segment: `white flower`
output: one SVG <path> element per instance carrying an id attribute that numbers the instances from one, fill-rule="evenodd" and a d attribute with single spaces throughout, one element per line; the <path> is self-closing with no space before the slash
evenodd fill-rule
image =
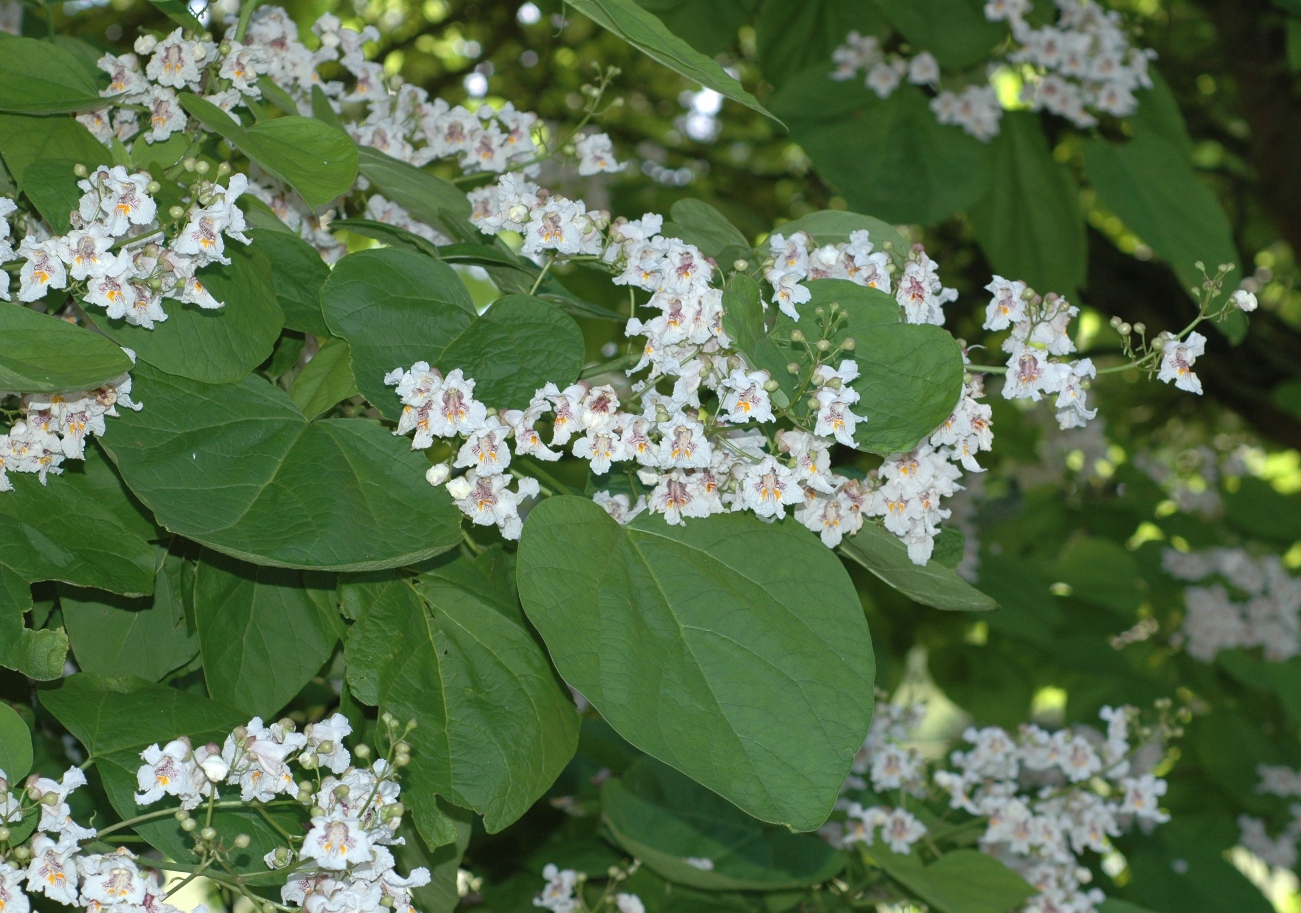
<path id="1" fill-rule="evenodd" d="M 662 514 L 670 525 L 682 524 L 685 517 L 706 517 L 715 511 L 716 494 L 712 501 L 707 492 L 696 483 L 694 477 L 677 470 L 672 470 L 659 477 L 648 499 L 648 510 L 652 513 Z"/>
<path id="2" fill-rule="evenodd" d="M 357 819 L 343 814 L 336 813 L 312 818 L 311 827 L 304 839 L 301 851 L 302 856 L 316 860 L 322 868 L 330 870 L 344 870 L 350 865 L 362 864 L 371 860 L 371 845 L 367 835 Z"/>
<path id="3" fill-rule="evenodd" d="M 60 258 L 68 265 L 71 276 L 74 280 L 84 280 L 90 277 L 99 275 L 117 259 L 108 252 L 114 240 L 101 225 L 92 223 L 84 229 L 75 230 L 56 240 Z"/>
<path id="4" fill-rule="evenodd" d="M 172 90 L 157 86 L 152 86 L 146 103 L 149 109 L 150 132 L 145 135 L 146 142 L 158 142 L 165 141 L 174 133 L 183 131 L 187 126 L 188 118 L 176 95 Z"/>
<path id="5" fill-rule="evenodd" d="M 29 900 L 21 887 L 22 872 L 14 868 L 7 862 L 0 860 L 0 910 L 4 913 L 28 913 L 31 909 Z"/>
<path id="6" fill-rule="evenodd" d="M 204 42 L 185 40 L 179 28 L 155 45 L 152 56 L 145 71 L 149 79 L 161 85 L 176 88 L 197 88 L 201 75 L 200 65 L 208 53 Z"/>
<path id="7" fill-rule="evenodd" d="M 578 873 L 574 870 L 560 870 L 555 864 L 547 864 L 543 870 L 543 877 L 547 882 L 541 892 L 533 901 L 534 906 L 546 908 L 556 913 L 568 913 L 578 908 L 578 901 L 574 897 L 574 892 L 578 879 Z"/>
<path id="8" fill-rule="evenodd" d="M 80 857 L 76 862 L 81 879 L 79 903 L 92 907 L 96 904 L 112 908 L 139 906 L 145 900 L 146 882 L 135 862 L 135 857 L 125 847 L 121 847 L 112 854 L 98 854 Z"/>
<path id="9" fill-rule="evenodd" d="M 707 857 L 685 857 L 681 860 L 686 864 L 702 871 L 712 871 L 715 867 L 713 860 Z"/>
<path id="10" fill-rule="evenodd" d="M 351 758 L 343 740 L 352 733 L 352 728 L 346 717 L 336 712 L 329 717 L 307 725 L 304 731 L 308 744 L 314 752 L 319 766 L 326 768 L 337 774 L 343 773 L 351 763 Z"/>
<path id="11" fill-rule="evenodd" d="M 188 739 L 182 738 L 170 742 L 161 749 L 156 743 L 145 749 L 141 756 L 146 763 L 138 769 L 137 778 L 140 792 L 133 798 L 138 806 L 149 805 L 167 795 L 175 796 L 181 799 L 181 808 L 192 809 L 198 806 L 201 797 L 195 786 L 195 763 L 192 749 Z"/>
<path id="12" fill-rule="evenodd" d="M 825 437 L 832 437 L 846 446 L 854 447 L 854 436 L 858 422 L 864 419 L 851 411 L 849 406 L 858 400 L 858 394 L 846 385 L 837 390 L 825 386 L 817 392 L 816 397 L 819 407 L 816 415 L 815 434 Z"/>
<path id="13" fill-rule="evenodd" d="M 480 476 L 473 469 L 467 475 L 453 479 L 446 483 L 447 490 L 463 513 L 476 525 L 497 525 L 504 539 L 517 540 L 523 527 L 518 508 L 521 501 L 537 496 L 540 490 L 537 481 L 531 478 L 520 478 L 515 492 L 509 489 L 510 478 L 503 475 Z"/>
<path id="14" fill-rule="evenodd" d="M 479 476 L 499 475 L 510 465 L 511 455 L 506 439 L 511 429 L 496 416 L 488 416 L 481 426 L 469 433 L 466 442 L 460 449 L 454 467 L 473 469 Z"/>
<path id="15" fill-rule="evenodd" d="M 741 476 L 740 503 L 745 507 L 754 511 L 758 516 L 768 518 L 782 518 L 789 506 L 800 503 L 801 495 L 791 470 L 769 454 L 757 464 L 748 466 Z"/>
<path id="16" fill-rule="evenodd" d="M 658 465 L 662 468 L 707 468 L 712 458 L 712 447 L 705 434 L 704 426 L 679 412 L 660 425 L 664 436 L 659 448 Z"/>
<path id="17" fill-rule="evenodd" d="M 623 442 L 617 431 L 612 430 L 588 430 L 584 436 L 576 440 L 572 449 L 573 456 L 590 461 L 591 473 L 602 476 L 609 471 L 613 462 L 625 460 L 627 456 Z"/>
<path id="18" fill-rule="evenodd" d="M 75 906 L 77 902 L 78 877 L 75 856 L 78 850 L 78 843 L 65 837 L 56 842 L 44 834 L 37 833 L 30 846 L 32 857 L 26 871 L 28 891 L 44 894 L 52 900 L 70 906 Z"/>
<path id="19" fill-rule="evenodd" d="M 1202 394 L 1202 386 L 1200 380 L 1191 368 L 1198 357 L 1204 354 L 1206 338 L 1194 331 L 1182 342 L 1168 338 L 1161 350 L 1161 366 L 1157 376 L 1159 380 L 1169 383 L 1173 382 L 1176 387 L 1197 394 Z"/>
<path id="20" fill-rule="evenodd" d="M 769 394 L 764 386 L 771 379 L 771 375 L 765 370 L 747 371 L 739 367 L 720 383 L 720 388 L 727 391 L 721 400 L 721 405 L 730 420 L 739 423 L 757 422 L 761 423 L 775 421 Z"/>
<path id="21" fill-rule="evenodd" d="M 67 801 L 68 796 L 87 782 L 84 774 L 79 768 L 73 767 L 66 771 L 61 781 L 57 782 L 48 778 L 38 778 L 28 789 L 34 789 L 41 799 L 41 818 L 38 828 L 47 834 L 57 834 L 75 841 L 85 840 L 94 836 L 96 832 L 93 828 L 85 828 L 75 822 L 71 816 L 71 811 Z M 51 795 L 57 797 L 57 801 L 52 804 L 47 804 L 47 797 Z"/>
<path id="22" fill-rule="evenodd" d="M 1011 281 L 995 275 L 992 280 L 985 288 L 992 294 L 993 298 L 987 307 L 984 328 L 992 331 L 1003 330 L 1026 319 L 1026 302 L 1023 296 L 1027 289 L 1025 283 L 1020 281 Z"/>
<path id="23" fill-rule="evenodd" d="M 616 161 L 613 146 L 608 135 L 601 133 L 596 133 L 584 137 L 576 143 L 576 149 L 580 157 L 578 173 L 583 176 L 588 176 L 603 172 L 618 172 L 624 169 L 624 165 Z"/>
<path id="24" fill-rule="evenodd" d="M 1131 813 L 1142 819 L 1158 823 L 1169 821 L 1169 815 L 1161 812 L 1159 808 L 1159 797 L 1165 795 L 1167 788 L 1166 782 L 1148 773 L 1136 778 L 1126 777 L 1121 780 L 1120 785 L 1123 795 L 1123 799 L 1120 809 L 1121 813 Z"/>
<path id="25" fill-rule="evenodd" d="M 48 290 L 65 288 L 67 283 L 67 271 L 59 255 L 59 241 L 53 238 L 43 241 L 34 241 L 30 235 L 21 242 L 17 252 L 18 256 L 27 259 L 20 271 L 20 288 L 17 299 L 24 302 L 32 302 L 44 297 Z"/>
<path id="26" fill-rule="evenodd" d="M 902 809 L 895 809 L 887 814 L 881 825 L 881 837 L 895 854 L 907 854 L 911 852 L 912 845 L 927 833 L 927 828 L 910 813 Z"/>
<path id="27" fill-rule="evenodd" d="M 1245 312 L 1250 312 L 1256 310 L 1258 303 L 1255 294 L 1250 291 L 1243 289 L 1239 289 L 1232 294 L 1230 300 L 1232 305 Z"/>
<path id="28" fill-rule="evenodd" d="M 621 892 L 616 894 L 615 899 L 617 910 L 621 913 L 645 913 L 645 907 L 638 895 Z"/>
<path id="29" fill-rule="evenodd" d="M 933 86 L 938 84 L 940 77 L 940 68 L 938 62 L 934 56 L 928 52 L 922 51 L 915 55 L 908 63 L 907 77 L 909 82 L 915 85 L 928 85 Z"/>

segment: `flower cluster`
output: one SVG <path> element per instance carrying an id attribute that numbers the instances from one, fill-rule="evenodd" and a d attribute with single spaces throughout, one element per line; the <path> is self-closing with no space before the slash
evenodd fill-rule
<path id="1" fill-rule="evenodd" d="M 878 704 L 883 716 L 875 721 L 838 804 L 845 817 L 823 826 L 822 835 L 837 846 L 874 845 L 879 838 L 893 853 L 909 853 L 922 837 L 943 838 L 906 809 L 882 804 L 881 797 L 893 793 L 920 799 L 942 796 L 950 808 L 985 820 L 978 846 L 1024 876 L 1040 893 L 1021 908 L 1029 913 L 1092 913 L 1106 898 L 1100 890 L 1088 887 L 1092 874 L 1079 858 L 1089 852 L 1103 854 L 1112 850 L 1111 840 L 1139 821 L 1148 827 L 1169 820 L 1158 804 L 1167 784 L 1144 769 L 1163 755 L 1159 741 L 1133 751 L 1130 740 L 1136 712 L 1131 708 L 1102 708 L 1105 733 L 1089 727 L 1050 732 L 1030 723 L 1014 735 L 998 727 L 968 728 L 962 735 L 969 748 L 952 752 L 946 765 L 930 773 L 920 753 L 906 743 L 925 712 L 920 706 L 902 707 Z M 852 797 L 856 794 L 873 800 L 867 805 Z"/>
<path id="2" fill-rule="evenodd" d="M 1293 869 L 1297 869 L 1299 858 L 1298 850 L 1301 843 L 1301 803 L 1291 803 L 1288 809 L 1290 819 L 1278 836 L 1271 838 L 1268 833 L 1265 822 L 1261 819 L 1242 814 L 1238 819 L 1241 845 L 1271 866 Z M 1262 781 L 1258 784 L 1257 792 L 1282 798 L 1301 798 L 1301 772 L 1287 767 L 1260 764 L 1257 769 Z"/>
<path id="3" fill-rule="evenodd" d="M 209 823 L 214 809 L 296 803 L 309 809 L 310 824 L 303 837 L 286 836 L 287 844 L 268 853 L 264 860 L 271 869 L 286 869 L 287 881 L 281 891 L 284 908 L 301 907 L 322 913 L 393 910 L 412 913 L 411 890 L 429 882 L 429 871 L 415 868 L 408 877 L 398 876 L 389 846 L 402 843 L 395 835 L 404 809 L 398 797 L 397 769 L 409 762 L 409 751 L 395 720 L 381 720 L 390 740 L 390 757 L 359 768 L 343 743 L 352 727 L 339 713 L 297 731 L 288 719 L 266 726 L 259 717 L 238 728 L 223 743 L 195 747 L 184 737 L 143 750 L 135 802 L 144 807 L 168 796 L 180 800 L 175 816 L 183 831 L 195 835 L 196 853 L 214 869 L 208 876 L 222 881 L 228 855 L 251 845 L 249 836 L 222 837 L 209 825 L 203 827 L 187 813 L 205 804 Z M 108 853 L 85 853 L 81 846 L 92 839 L 108 841 L 121 824 L 98 831 L 78 824 L 71 814 L 67 798 L 87 780 L 75 767 L 58 782 L 34 774 L 16 795 L 0 771 L 0 825 L 12 831 L 29 815 L 40 815 L 31 840 L 10 849 L 9 857 L 23 869 L 0 857 L 0 900 L 6 912 L 27 913 L 36 894 L 67 905 L 119 913 L 180 913 L 167 902 L 156 864 L 148 864 L 123 847 Z M 234 873 L 223 883 L 257 902 Z M 218 790 L 226 785 L 238 789 L 240 799 L 221 801 Z M 370 748 L 358 746 L 357 758 L 369 757 Z M 171 808 L 144 818 L 174 814 Z"/>
<path id="4" fill-rule="evenodd" d="M 541 875 L 547 882 L 541 891 L 533 900 L 533 905 L 557 913 L 645 913 L 645 906 L 637 894 L 613 891 L 614 884 L 607 887 L 595 907 L 589 907 L 585 902 L 582 892 L 585 876 L 572 869 L 561 869 L 554 864 L 546 864 Z M 612 874 L 622 877 L 625 873 L 615 868 Z"/>
<path id="5" fill-rule="evenodd" d="M 1290 575 L 1276 556 L 1253 557 L 1241 549 L 1218 548 L 1186 553 L 1170 549 L 1163 554 L 1163 567 L 1168 574 L 1180 580 L 1210 584 L 1187 587 L 1184 592 L 1186 612 L 1179 634 L 1189 655 L 1204 662 L 1211 662 L 1221 650 L 1261 647 L 1266 661 L 1283 662 L 1301 653 L 1301 582 Z"/>
<path id="6" fill-rule="evenodd" d="M 201 179 L 191 186 L 188 210 L 178 205 L 171 214 L 171 240 L 164 245 L 157 243 L 167 237 L 152 194 L 161 188 L 146 172 L 130 173 L 122 166 L 101 166 L 85 175 L 78 185 L 83 192 L 76 210 L 71 213 L 72 231 L 53 237 L 42 223 L 30 223 L 28 232 L 15 251 L 10 244 L 8 217 L 17 210 L 12 200 L 0 197 L 0 263 L 22 258 L 18 301 L 35 302 L 54 290 L 69 290 L 89 304 L 105 308 L 108 316 L 150 329 L 168 318 L 161 303 L 166 297 L 207 308 L 222 307 L 197 278 L 196 270 L 212 263 L 226 263 L 223 236 L 248 244 L 242 212 L 234 203 L 248 184 L 244 175 L 231 175 L 226 187 Z M 9 300 L 9 273 L 0 272 L 0 298 Z"/>
<path id="7" fill-rule="evenodd" d="M 771 261 L 766 265 L 765 278 L 773 288 L 772 302 L 792 320 L 799 321 L 800 313 L 796 306 L 808 302 L 812 296 L 804 281 L 829 278 L 846 280 L 887 293 L 893 293 L 901 308 L 906 323 L 943 325 L 944 321 L 943 305 L 957 299 L 957 290 L 944 287 L 938 276 L 938 267 L 918 244 L 907 252 L 895 251 L 889 241 L 878 250 L 865 229 L 851 232 L 849 242 L 818 246 L 806 232 L 797 231 L 788 238 L 777 232 L 770 237 Z M 894 279 L 896 256 L 902 264 L 902 273 Z"/>
<path id="8" fill-rule="evenodd" d="M 87 435 L 104 435 L 105 417 L 117 417 L 116 406 L 121 406 L 138 411 L 143 407 L 130 399 L 132 380 L 127 373 L 93 390 L 53 394 L 34 394 L 23 397 L 24 419 L 14 423 L 6 433 L 0 434 L 0 492 L 10 491 L 13 487 L 7 476 L 8 471 L 37 474 L 43 485 L 49 473 L 61 474 L 60 464 L 66 459 L 83 459 Z"/>
<path id="9" fill-rule="evenodd" d="M 1107 11 L 1092 0 L 1056 0 L 1057 22 L 1035 29 L 1025 20 L 1032 7 L 1031 0 L 988 0 L 983 12 L 989 22 L 1008 22 L 1013 39 L 990 59 L 989 70 L 1011 65 L 1022 79 L 1021 102 L 1035 110 L 1045 110 L 1065 118 L 1083 129 L 1098 124 L 1094 111 L 1124 118 L 1137 110 L 1136 89 L 1152 87 L 1147 66 L 1155 52 L 1132 47 L 1115 11 Z M 847 80 L 865 72 L 865 85 L 883 99 L 893 94 L 903 81 L 937 90 L 929 105 L 940 123 L 958 126 L 977 139 L 987 142 L 999 134 L 1003 109 L 995 89 L 987 84 L 970 84 L 958 91 L 940 90 L 941 70 L 935 58 L 924 50 L 910 57 L 884 51 L 878 38 L 851 32 L 833 54 L 833 80 Z"/>
<path id="10" fill-rule="evenodd" d="M 1056 394 L 1057 421 L 1062 429 L 1080 427 L 1096 416 L 1096 410 L 1087 408 L 1087 392 L 1089 381 L 1096 376 L 1096 369 L 1089 358 L 1065 362 L 1052 358 L 1074 353 L 1075 346 L 1068 333 L 1069 324 L 1080 311 L 1063 298 L 1051 293 L 1042 297 L 1026 287 L 1025 283 L 996 276 L 986 288 L 994 296 L 987 308 L 983 328 L 992 331 L 1011 330 L 1002 347 L 1009 356 L 1002 393 L 1005 398 L 1039 401 L 1044 394 Z"/>

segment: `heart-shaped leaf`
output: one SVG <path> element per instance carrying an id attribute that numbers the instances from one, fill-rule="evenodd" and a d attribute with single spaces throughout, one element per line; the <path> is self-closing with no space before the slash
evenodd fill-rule
<path id="1" fill-rule="evenodd" d="M 0 389 L 23 393 L 46 393 L 90 390 L 129 371 L 132 366 L 131 359 L 112 341 L 54 316 L 37 312 L 25 307 L 6 304 L 0 308 Z"/>

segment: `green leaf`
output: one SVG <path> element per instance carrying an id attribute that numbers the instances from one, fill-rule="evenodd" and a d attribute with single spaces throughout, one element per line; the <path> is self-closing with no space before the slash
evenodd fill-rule
<path id="1" fill-rule="evenodd" d="M 99 88 L 92 76 L 74 54 L 53 43 L 32 38 L 12 37 L 6 35 L 0 41 L 0 111 L 24 114 L 54 114 L 92 109 L 108 103 L 99 94 Z"/>
<path id="2" fill-rule="evenodd" d="M 706 88 L 712 89 L 770 118 L 777 119 L 714 61 L 694 49 L 682 39 L 671 33 L 661 21 L 631 0 L 567 0 L 567 4 L 653 59 Z"/>
<path id="3" fill-rule="evenodd" d="M 961 69 L 983 63 L 990 58 L 990 53 L 1007 35 L 1007 28 L 1000 23 L 988 21 L 983 12 L 983 0 L 875 0 L 878 6 L 894 26 L 916 50 L 929 50 L 943 66 Z"/>
<path id="4" fill-rule="evenodd" d="M 467 290 L 448 265 L 409 251 L 390 249 L 362 251 L 344 258 L 335 267 L 321 294 L 325 317 L 334 334 L 348 341 L 356 387 L 385 417 L 398 418 L 402 404 L 382 378 L 391 371 L 423 359 L 445 372 L 458 368 L 476 381 L 475 397 L 496 408 L 523 408 L 538 388 L 551 381 L 562 387 L 576 380 L 584 357 L 583 334 L 575 322 L 553 305 L 526 295 L 507 295 L 477 316 Z"/>
<path id="5" fill-rule="evenodd" d="M 1085 170 L 1101 202 L 1172 267 L 1185 290 L 1202 285 L 1203 277 L 1194 264 L 1201 260 L 1212 275 L 1221 263 L 1235 264 L 1236 270 L 1228 275 L 1231 287 L 1243 278 L 1229 222 L 1214 193 L 1200 181 L 1182 149 L 1158 135 L 1141 132 L 1123 145 L 1096 138 L 1084 144 Z M 1239 341 L 1246 333 L 1246 319 L 1239 313 L 1236 320 L 1216 325 L 1233 341 Z"/>
<path id="6" fill-rule="evenodd" d="M 1086 277 L 1085 221 L 1079 205 L 1079 188 L 1069 169 L 1054 160 L 1037 114 L 1025 111 L 1011 111 L 1003 116 L 1001 132 L 994 142 L 993 181 L 988 195 L 973 207 L 969 214 L 977 240 L 996 273 L 1024 281 L 1042 294 L 1051 291 L 1073 298 Z"/>
<path id="7" fill-rule="evenodd" d="M 284 392 L 256 375 L 234 385 L 212 385 L 167 375 L 143 365 L 134 372 L 135 389 L 148 408 L 119 418 L 104 442 L 127 483 L 167 529 L 242 560 L 274 566 L 322 570 L 369 570 L 413 564 L 453 547 L 460 541 L 460 515 L 445 492 L 424 482 L 427 461 L 379 425 L 359 418 L 308 422 Z"/>
<path id="8" fill-rule="evenodd" d="M 1073 597 L 1088 603 L 1109 609 L 1124 618 L 1131 618 L 1144 600 L 1145 586 L 1140 579 L 1138 566 L 1133 554 L 1122 545 L 1107 539 L 1086 536 L 1073 542 L 1054 569 L 1055 577 L 1071 587 Z"/>
<path id="9" fill-rule="evenodd" d="M 31 733 L 23 719 L 7 704 L 0 702 L 0 769 L 10 784 L 18 785 L 31 769 L 33 760 L 33 750 Z"/>
<path id="10" fill-rule="evenodd" d="M 368 179 L 382 195 L 405 208 L 414 218 L 438 229 L 446 216 L 465 220 L 470 216 L 471 207 L 465 193 L 454 185 L 432 174 L 368 146 L 360 146 L 359 151 L 359 172 Z"/>
<path id="11" fill-rule="evenodd" d="M 32 475 L 11 474 L 14 490 L 0 495 L 0 565 L 27 582 L 56 581 L 77 586 L 93 587 L 129 596 L 140 596 L 152 592 L 154 581 L 153 551 L 140 527 L 138 515 L 111 470 L 93 446 L 88 446 L 84 464 L 74 464 L 61 476 L 51 478 L 45 487 Z"/>
<path id="12" fill-rule="evenodd" d="M 891 245 L 890 249 L 896 258 L 904 258 L 912 245 L 893 225 L 876 218 L 852 212 L 833 210 L 820 210 L 783 224 L 778 227 L 783 236 L 788 237 L 799 231 L 806 232 L 818 245 L 848 243 L 853 232 L 861 230 L 868 231 L 870 239 L 877 249 L 884 249 L 887 242 Z"/>
<path id="13" fill-rule="evenodd" d="M 65 667 L 68 639 L 63 629 L 45 630 L 33 630 L 26 627 L 23 616 L 33 608 L 30 584 L 11 569 L 0 563 L 0 667 L 11 669 L 36 680 L 51 680 L 61 677 Z"/>
<path id="14" fill-rule="evenodd" d="M 874 863 L 940 913 L 1005 913 L 1039 892 L 1020 876 L 992 857 L 976 850 L 962 849 L 947 853 L 931 864 L 925 866 L 917 855 L 901 855 L 893 853 L 886 847 L 873 847 L 865 852 Z"/>
<path id="15" fill-rule="evenodd" d="M 1229 525 L 1253 537 L 1274 541 L 1286 547 L 1301 538 L 1301 499 L 1281 493 L 1265 480 L 1248 476 L 1240 480 L 1237 490 L 1223 495 Z"/>
<path id="16" fill-rule="evenodd" d="M 47 393 L 91 390 L 128 372 L 132 366 L 131 359 L 110 340 L 49 314 L 43 314 L 20 305 L 7 304 L 0 308 L 0 389 L 23 393 Z"/>
<path id="17" fill-rule="evenodd" d="M 545 640 L 560 674 L 586 697 L 625 739 L 762 819 L 809 831 L 825 821 L 870 722 L 875 665 L 862 607 L 843 565 L 808 532 L 791 521 L 771 525 L 745 514 L 718 515 L 674 527 L 648 515 L 622 527 L 593 502 L 578 497 L 553 497 L 537 505 L 527 518 L 518 554 L 520 593 L 526 612 Z"/>
<path id="18" fill-rule="evenodd" d="M 816 884 L 833 878 L 846 864 L 845 856 L 815 836 L 801 835 L 753 819 L 728 801 L 667 766 L 645 756 L 633 764 L 621 778 L 607 780 L 601 791 L 602 814 L 617 843 L 666 880 L 702 889 L 770 891 Z M 711 859 L 713 867 L 706 872 L 683 861 L 687 857 Z"/>
<path id="19" fill-rule="evenodd" d="M 270 718 L 295 697 L 331 656 L 338 641 L 333 597 L 334 581 L 315 578 L 301 572 L 246 565 L 223 556 L 205 552 L 197 566 L 194 581 L 194 614 L 203 660 L 203 670 L 208 692 L 214 699 L 248 714 Z"/>
<path id="20" fill-rule="evenodd" d="M 115 342 L 134 351 L 140 361 L 173 375 L 211 383 L 230 383 L 242 379 L 271 355 L 285 318 L 278 303 L 272 278 L 273 265 L 259 249 L 231 243 L 226 249 L 231 265 L 213 264 L 198 271 L 200 281 L 224 307 L 210 310 L 168 299 L 164 307 L 170 318 L 151 330 L 127 324 L 123 319 L 109 319 L 100 308 L 86 308 L 91 320 Z"/>
<path id="21" fill-rule="evenodd" d="M 380 221 L 365 219 L 341 219 L 331 222 L 332 229 L 349 231 L 358 235 L 378 241 L 385 245 L 412 251 L 438 259 L 443 259 L 439 253 L 439 246 L 432 241 L 405 229 Z"/>
<path id="22" fill-rule="evenodd" d="M 791 138 L 803 148 L 820 176 L 839 192 L 853 210 L 873 214 L 892 223 L 933 224 L 971 206 L 985 195 L 990 185 L 991 148 L 955 127 L 938 124 L 925 96 L 916 86 L 902 86 L 888 99 L 882 101 L 857 81 L 836 82 L 823 71 L 809 70 L 784 84 L 770 104 L 790 124 Z"/>
<path id="23" fill-rule="evenodd" d="M 408 823 L 404 823 L 398 834 L 406 838 L 406 844 L 394 846 L 393 851 L 400 866 L 405 872 L 417 867 L 426 867 L 431 873 L 430 883 L 412 890 L 413 902 L 422 913 L 453 913 L 462 900 L 458 890 L 458 870 L 472 834 L 473 813 L 441 801 L 438 807 L 450 824 L 454 832 L 452 842 L 430 849 L 417 831 Z"/>
<path id="24" fill-rule="evenodd" d="M 24 176 L 28 167 L 35 163 L 52 159 L 69 160 L 85 164 L 89 168 L 111 163 L 110 151 L 102 144 L 81 124 L 71 117 L 36 117 L 0 114 L 0 151 L 6 167 L 20 188 L 25 190 Z"/>
<path id="25" fill-rule="evenodd" d="M 341 130 L 314 118 L 295 116 L 260 121 L 246 128 L 239 125 L 224 111 L 211 103 L 190 93 L 180 93 L 179 100 L 186 111 L 223 137 L 277 178 L 293 186 L 311 207 L 323 206 L 351 189 L 358 175 L 358 154 L 356 144 Z"/>
<path id="26" fill-rule="evenodd" d="M 893 588 L 919 603 L 941 609 L 957 611 L 989 611 L 999 607 L 995 601 L 960 578 L 953 570 L 934 560 L 920 566 L 913 563 L 907 553 L 907 548 L 900 539 L 872 522 L 867 522 L 855 536 L 843 540 L 840 547 L 841 553 L 864 567 Z"/>
<path id="27" fill-rule="evenodd" d="M 320 291 L 330 272 L 317 250 L 296 235 L 267 229 L 256 229 L 251 234 L 255 249 L 263 253 L 272 265 L 271 273 L 276 297 L 284 315 L 284 328 L 323 337 L 331 335 L 321 312 Z"/>
<path id="28" fill-rule="evenodd" d="M 150 681 L 158 681 L 193 660 L 199 651 L 199 644 L 187 610 L 193 587 L 193 568 L 185 560 L 156 545 L 155 550 L 156 573 L 153 597 L 133 600 L 109 596 L 98 591 L 60 588 L 60 605 L 77 665 L 82 671 L 109 676 L 134 675 Z"/>
<path id="29" fill-rule="evenodd" d="M 203 32 L 203 26 L 190 11 L 187 5 L 179 0 L 148 0 L 151 4 L 173 22 L 184 29 L 198 33 Z"/>
<path id="30" fill-rule="evenodd" d="M 672 225 L 664 234 L 679 238 L 695 246 L 725 269 L 729 269 L 733 261 L 746 255 L 750 249 L 749 241 L 721 212 L 703 201 L 689 198 L 676 201 L 671 208 Z"/>
<path id="31" fill-rule="evenodd" d="M 106 678 L 83 672 L 63 679 L 54 687 L 41 689 L 41 703 L 84 746 L 99 772 L 104 790 L 115 811 L 124 819 L 145 812 L 134 803 L 141 752 L 151 744 L 163 744 L 180 736 L 188 736 L 195 745 L 213 741 L 220 743 L 237 726 L 248 721 L 245 715 L 199 695 L 133 678 Z M 255 808 L 217 809 L 211 824 L 228 847 L 237 833 L 249 834 L 251 842 L 247 849 L 232 851 L 230 860 L 239 872 L 266 872 L 261 858 L 284 840 Z M 160 820 L 136 825 L 134 831 L 170 859 L 188 863 L 195 860 L 193 837 L 183 832 L 170 815 Z M 270 808 L 264 812 L 284 830 L 301 831 L 305 820 L 301 812 Z"/>
<path id="32" fill-rule="evenodd" d="M 640 6 L 654 13 L 670 31 L 686 40 L 692 47 L 704 54 L 712 56 L 731 48 L 735 43 L 738 31 L 749 20 L 757 0 L 637 0 Z"/>
<path id="33" fill-rule="evenodd" d="M 735 345 L 755 367 L 768 371 L 773 379 L 777 381 L 787 404 L 798 391 L 798 378 L 786 371 L 792 355 L 779 347 L 768 335 L 759 287 L 747 274 L 737 274 L 728 283 L 723 292 L 723 328 Z"/>
<path id="34" fill-rule="evenodd" d="M 342 400 L 355 396 L 358 392 L 352 376 L 347 345 L 342 339 L 332 338 L 325 342 L 320 349 L 296 376 L 289 390 L 289 396 L 310 421 L 326 413 Z"/>
<path id="35" fill-rule="evenodd" d="M 488 832 L 497 832 L 518 818 L 548 789 L 576 751 L 579 720 L 569 695 L 555 674 L 508 587 L 487 561 L 457 558 L 417 577 L 366 585 L 359 597 L 371 605 L 351 629 L 346 648 L 348 679 L 358 699 L 393 713 L 399 720 L 416 719 L 420 725 L 410 735 L 412 762 L 405 775 L 417 827 L 428 842 L 435 843 L 430 831 L 436 819 L 435 793 L 482 814 Z"/>
<path id="36" fill-rule="evenodd" d="M 826 74 L 833 69 L 831 60 L 834 50 L 842 44 L 850 31 L 883 37 L 889 28 L 887 20 L 875 4 L 864 0 L 804 0 L 796 4 L 788 0 L 764 0 L 754 25 L 760 65 L 765 77 L 776 86 L 782 85 L 791 77 L 807 68 L 815 68 Z"/>

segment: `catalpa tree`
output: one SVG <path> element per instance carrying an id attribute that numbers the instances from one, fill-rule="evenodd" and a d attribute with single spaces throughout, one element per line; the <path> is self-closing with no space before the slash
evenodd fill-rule
<path id="1" fill-rule="evenodd" d="M 1192 103 L 1183 28 L 1227 49 L 1246 25 L 1268 31 L 1283 78 L 1301 10 L 991 0 L 482 3 L 44 5 L 0 3 L 0 738 L 0 910 L 498 911 L 933 910 L 939 913 L 1164 913 L 1286 905 L 1301 838 L 1301 589 L 1294 491 L 1301 489 L 1293 342 L 1295 212 L 1248 71 L 1195 76 L 1201 97 L 1232 79 L 1242 97 Z"/>

